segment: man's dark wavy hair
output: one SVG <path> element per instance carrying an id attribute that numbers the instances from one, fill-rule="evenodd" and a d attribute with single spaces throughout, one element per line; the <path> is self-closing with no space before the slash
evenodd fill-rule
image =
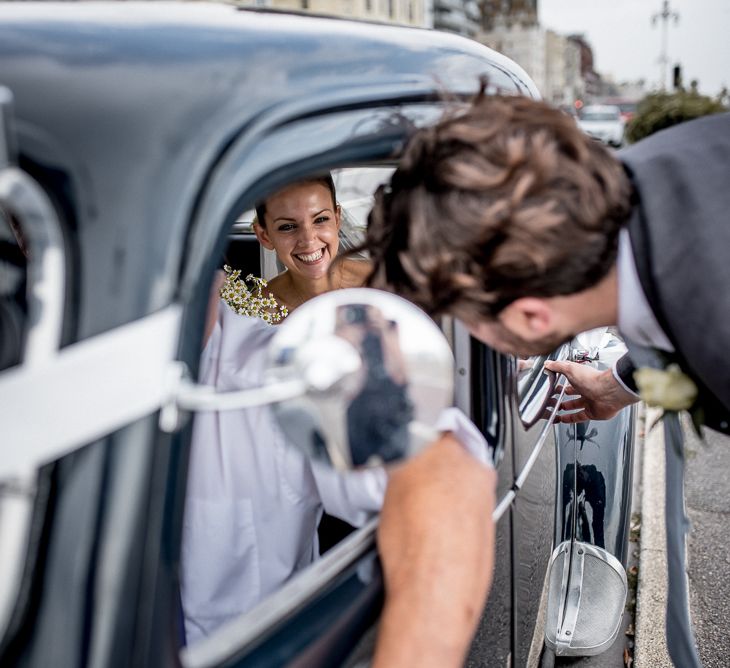
<path id="1" fill-rule="evenodd" d="M 504 307 L 522 296 L 547 297 L 572 294 L 593 286 L 605 277 L 617 258 L 618 234 L 631 212 L 631 184 L 620 163 L 603 145 L 585 135 L 570 116 L 540 101 L 514 96 L 485 95 L 483 89 L 468 107 L 453 111 L 435 125 L 414 133 L 389 184 L 377 190 L 364 244 L 375 264 L 368 284 L 403 295 L 433 315 L 446 314 L 494 319 Z"/>

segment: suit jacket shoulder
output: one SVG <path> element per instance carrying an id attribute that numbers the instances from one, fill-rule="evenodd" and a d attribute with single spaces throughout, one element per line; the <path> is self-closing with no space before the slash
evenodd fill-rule
<path id="1" fill-rule="evenodd" d="M 730 414 L 730 228 L 730 114 L 719 114 L 692 121 L 660 132 L 618 153 L 636 189 L 637 205 L 629 223 L 629 231 L 640 280 L 655 316 L 673 343 L 687 372 L 691 373 L 713 395 L 717 405 Z"/>

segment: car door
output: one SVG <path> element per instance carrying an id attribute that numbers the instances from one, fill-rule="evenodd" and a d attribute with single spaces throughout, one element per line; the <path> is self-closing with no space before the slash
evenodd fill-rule
<path id="1" fill-rule="evenodd" d="M 532 665 L 542 649 L 542 629 L 541 608 L 544 604 L 544 585 L 552 542 L 551 532 L 547 530 L 554 522 L 556 466 L 556 453 L 551 401 L 556 385 L 554 374 L 545 370 L 544 365 L 548 359 L 564 359 L 569 355 L 567 346 L 563 346 L 551 354 L 516 359 L 515 384 L 512 389 L 512 409 L 515 416 L 514 449 L 513 454 L 516 480 L 520 480 L 529 471 L 521 486 L 512 508 L 513 541 L 514 653 L 514 665 Z"/>
<path id="2" fill-rule="evenodd" d="M 624 409 L 611 419 L 559 425 L 556 429 L 557 453 L 557 481 L 554 548 L 550 563 L 545 635 L 546 643 L 559 656 L 591 656 L 607 650 L 620 634 L 628 589 L 626 572 L 631 511 L 636 408 L 632 406 Z M 571 358 L 603 370 L 609 369 L 627 348 L 611 329 L 601 328 L 579 335 L 571 344 Z"/>
<path id="3" fill-rule="evenodd" d="M 14 614 L 14 626 L 6 637 L 5 656 L 12 662 L 43 662 L 50 651 L 63 663 L 75 664 L 85 652 L 94 651 L 110 665 L 174 665 L 264 665 L 304 662 L 300 665 L 337 665 L 353 652 L 353 644 L 376 620 L 382 599 L 382 584 L 375 556 L 374 524 L 360 530 L 255 610 L 220 631 L 207 643 L 186 649 L 178 656 L 180 608 L 177 586 L 177 556 L 185 481 L 186 443 L 189 417 L 175 407 L 173 378 L 170 400 L 162 415 L 163 430 L 156 415 L 139 419 L 56 463 L 49 472 L 50 500 L 54 505 L 53 522 L 38 549 L 49 562 L 24 576 L 30 591 L 35 591 Z M 169 311 L 141 324 L 140 339 L 128 339 L 129 331 L 115 332 L 110 345 L 139 347 L 155 336 L 167 344 L 166 353 L 151 354 L 145 363 L 161 370 L 175 353 L 195 374 L 199 329 L 195 324 L 207 293 L 198 276 L 211 274 L 233 218 L 262 193 L 283 183 L 282 169 L 286 167 L 286 180 L 343 164 L 382 160 L 394 155 L 409 127 L 404 118 L 420 124 L 440 113 L 437 105 L 424 104 L 405 107 L 377 106 L 318 116 L 278 128 L 237 157 L 235 153 L 217 171 L 202 199 L 198 221 L 191 231 L 181 290 L 197 290 L 199 296 L 176 321 Z M 457 404 L 476 421 L 495 450 L 500 469 L 500 496 L 509 495 L 514 479 L 516 433 L 512 362 L 470 339 L 463 328 L 453 323 L 450 335 L 457 360 Z M 496 578 L 470 661 L 499 665 L 515 652 L 513 522 L 509 511 L 498 527 Z M 108 640 L 105 644 L 80 645 L 71 638 L 54 640 L 53 631 L 60 601 L 65 600 L 67 616 L 76 619 L 79 626 L 88 623 L 90 600 L 82 593 L 94 590 L 114 573 L 124 573 L 125 588 L 110 587 L 99 589 L 93 599 L 95 634 L 107 628 Z M 61 597 L 40 590 L 44 578 L 65 583 L 68 592 Z M 87 517 L 78 517 L 79 504 L 88 509 Z M 78 572 L 76 579 L 63 575 Z"/>
<path id="4" fill-rule="evenodd" d="M 15 364 L 0 375 L 0 400 L 4 449 L 0 474 L 0 543 L 3 555 L 0 594 L 0 661 L 5 665 L 81 665 L 91 653 L 113 652 L 120 663 L 132 664 L 136 649 L 133 641 L 139 592 L 146 576 L 138 567 L 137 557 L 149 551 L 167 493 L 149 476 L 153 463 L 170 454 L 163 441 L 156 451 L 147 446 L 160 436 L 153 416 L 163 402 L 165 367 L 174 359 L 180 309 L 164 309 L 127 326 L 78 341 L 80 266 L 66 172 L 35 161 L 17 151 L 21 145 L 12 120 L 13 91 L 0 87 L 0 208 L 19 242 L 26 300 L 15 299 L 11 313 L 19 325 L 21 346 L 16 347 Z M 98 623 L 117 628 L 111 645 L 91 647 L 83 640 Z M 36 155 L 59 156 L 47 134 L 35 139 Z M 31 123 L 21 126 L 26 138 L 38 130 Z M 119 577 L 125 588 L 108 586 Z M 114 543 L 114 551 L 104 552 L 107 542 Z M 159 555 L 159 539 L 153 547 Z"/>

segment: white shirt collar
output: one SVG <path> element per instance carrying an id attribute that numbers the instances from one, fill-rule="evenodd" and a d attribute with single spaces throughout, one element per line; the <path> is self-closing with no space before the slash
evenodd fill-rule
<path id="1" fill-rule="evenodd" d="M 658 323 L 650 307 L 640 282 L 632 249 L 628 230 L 622 229 L 619 235 L 619 244 L 617 262 L 618 300 L 618 324 L 622 334 L 636 344 L 660 349 L 669 352 L 673 352 L 674 348 L 669 339 Z"/>

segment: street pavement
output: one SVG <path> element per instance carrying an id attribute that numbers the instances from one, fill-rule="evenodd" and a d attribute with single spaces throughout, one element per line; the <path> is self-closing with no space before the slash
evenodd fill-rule
<path id="1" fill-rule="evenodd" d="M 727 533 L 730 528 L 730 438 L 708 430 L 704 431 L 704 441 L 699 440 L 688 420 L 683 424 L 686 451 L 685 502 L 691 525 L 688 543 L 688 580 L 690 596 L 690 612 L 702 664 L 706 668 L 724 668 L 730 665 L 730 622 L 726 616 L 730 605 L 730 552 Z M 663 435 L 660 427 L 655 427 L 647 435 L 644 445 L 642 487 L 642 517 L 635 668 L 661 668 L 672 666 L 666 653 L 664 626 L 666 598 L 666 558 L 664 546 L 664 476 Z M 651 411 L 646 422 L 651 425 L 657 414 Z"/>
<path id="2" fill-rule="evenodd" d="M 706 429 L 704 443 L 698 439 L 690 425 L 685 424 L 685 439 L 687 455 L 685 490 L 687 511 L 691 524 L 688 550 L 690 606 L 700 657 L 704 668 L 725 668 L 730 665 L 730 620 L 727 615 L 730 610 L 730 540 L 730 438 Z"/>

